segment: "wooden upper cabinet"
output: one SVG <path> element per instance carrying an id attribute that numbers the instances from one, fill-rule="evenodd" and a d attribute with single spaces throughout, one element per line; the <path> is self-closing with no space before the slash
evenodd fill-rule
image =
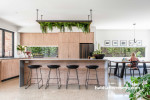
<path id="1" fill-rule="evenodd" d="M 86 33 L 88 34 L 82 33 L 80 33 L 80 38 L 79 36 L 80 40 L 80 43 L 94 43 L 94 33 L 92 32 L 90 33 Z"/>
<path id="2" fill-rule="evenodd" d="M 63 33 L 58 33 L 59 35 L 59 43 L 68 43 L 69 41 L 69 36 L 67 32 Z"/>
<path id="3" fill-rule="evenodd" d="M 79 43 L 79 33 L 77 32 L 72 32 L 68 33 L 69 38 L 69 42 L 67 43 Z"/>
<path id="4" fill-rule="evenodd" d="M 58 39 L 58 33 L 44 33 L 46 34 L 38 33 L 21 33 L 20 36 L 20 43 L 21 45 L 30 46 L 47 46 L 45 45 L 50 46 L 57 46 L 59 41 L 58 42 L 59 37 Z"/>
<path id="5" fill-rule="evenodd" d="M 86 35 L 86 43 L 94 43 L 94 32 L 92 32 L 88 34 L 84 34 Z"/>

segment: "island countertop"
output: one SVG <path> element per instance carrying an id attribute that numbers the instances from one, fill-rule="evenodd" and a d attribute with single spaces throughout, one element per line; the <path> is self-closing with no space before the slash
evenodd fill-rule
<path id="1" fill-rule="evenodd" d="M 92 61 L 96 60 L 101 61 L 109 61 L 106 59 L 66 59 L 52 58 L 25 58 L 23 59 L 19 59 L 22 60 L 26 60 L 24 61 L 29 60 L 59 60 L 64 61 L 62 60 L 67 61 L 67 60 L 70 61 L 76 61 L 81 60 L 86 61 L 84 60 L 90 61 L 94 60 Z"/>

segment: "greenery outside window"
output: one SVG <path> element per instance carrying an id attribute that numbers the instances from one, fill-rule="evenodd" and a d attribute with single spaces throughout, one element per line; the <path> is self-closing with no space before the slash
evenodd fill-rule
<path id="1" fill-rule="evenodd" d="M 35 57 L 58 57 L 58 47 L 27 47 L 27 51 L 30 51 L 34 58 Z"/>
<path id="2" fill-rule="evenodd" d="M 105 55 L 105 57 L 129 57 L 132 55 L 130 54 L 134 52 L 135 54 L 136 52 L 136 56 L 139 57 L 145 57 L 145 47 L 102 47 L 101 50 L 102 48 L 102 53 L 106 54 Z"/>

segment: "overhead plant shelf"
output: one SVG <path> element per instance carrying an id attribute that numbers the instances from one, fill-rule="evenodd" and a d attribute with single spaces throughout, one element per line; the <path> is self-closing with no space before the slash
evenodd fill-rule
<path id="1" fill-rule="evenodd" d="M 90 10 L 90 15 L 88 15 L 88 20 L 42 20 L 43 15 L 41 15 L 41 20 L 38 20 L 38 8 L 37 10 L 37 20 L 36 20 L 40 25 L 40 26 L 42 33 L 46 33 L 49 31 L 47 30 L 53 31 L 54 28 L 56 28 L 60 30 L 60 32 L 65 32 L 65 30 L 66 28 L 71 31 L 72 31 L 73 26 L 74 27 L 76 27 L 81 30 L 82 30 L 82 32 L 86 33 L 90 33 L 90 25 L 92 22 L 92 10 Z M 89 18 L 90 16 L 90 20 Z"/>

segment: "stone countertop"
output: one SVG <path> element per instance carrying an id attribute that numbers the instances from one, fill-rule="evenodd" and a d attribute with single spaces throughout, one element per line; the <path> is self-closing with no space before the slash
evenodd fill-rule
<path id="1" fill-rule="evenodd" d="M 24 60 L 26 60 L 24 61 L 29 60 L 57 60 L 68 61 L 66 60 L 71 61 L 83 61 L 81 60 L 86 61 L 93 61 L 91 60 L 96 61 L 94 60 L 103 61 L 107 61 L 107 59 L 66 59 L 52 58 L 26 58 L 22 59 L 19 60 Z"/>
<path id="2" fill-rule="evenodd" d="M 0 60 L 4 60 L 15 59 L 24 59 L 22 58 L 0 58 Z"/>

